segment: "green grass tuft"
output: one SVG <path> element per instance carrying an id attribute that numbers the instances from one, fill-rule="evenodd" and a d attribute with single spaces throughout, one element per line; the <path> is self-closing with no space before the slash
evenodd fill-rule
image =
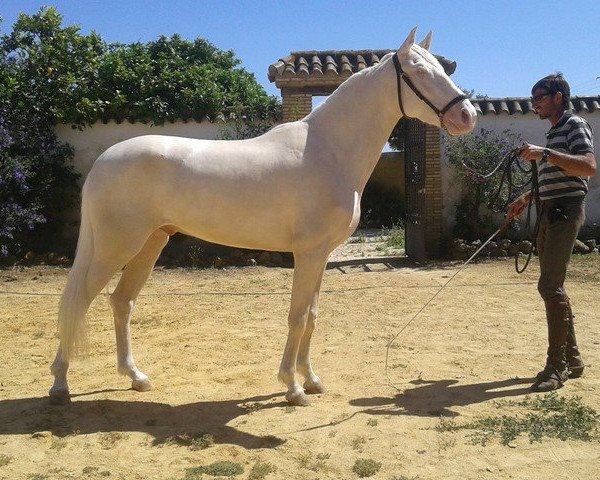
<path id="1" fill-rule="evenodd" d="M 376 474 L 381 468 L 382 464 L 371 459 L 357 459 L 352 469 L 360 478 L 370 477 Z"/>
<path id="2" fill-rule="evenodd" d="M 238 463 L 229 461 L 221 461 L 219 462 L 215 462 L 206 466 L 202 466 L 186 468 L 186 473 L 185 480 L 195 480 L 200 479 L 203 474 L 206 474 L 212 476 L 221 476 L 228 477 L 240 475 L 245 471 L 242 465 Z"/>
<path id="3" fill-rule="evenodd" d="M 199 450 L 203 450 L 208 448 L 214 444 L 214 440 L 213 436 L 207 433 L 201 433 L 193 434 L 192 435 L 188 434 L 175 435 L 168 437 L 165 441 L 165 443 L 170 444 L 175 444 L 181 446 L 185 446 L 189 447 L 191 451 Z"/>
<path id="4" fill-rule="evenodd" d="M 254 464 L 249 474 L 248 480 L 263 480 L 268 474 L 273 473 L 277 470 L 275 466 L 269 463 L 261 462 L 260 461 Z"/>

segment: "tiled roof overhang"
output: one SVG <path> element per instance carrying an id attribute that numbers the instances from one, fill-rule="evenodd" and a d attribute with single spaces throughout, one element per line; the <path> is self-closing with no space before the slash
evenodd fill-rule
<path id="1" fill-rule="evenodd" d="M 476 110 L 478 115 L 499 115 L 503 113 L 510 115 L 521 114 L 526 114 L 533 111 L 531 100 L 527 97 L 523 98 L 510 97 L 506 98 L 478 98 L 470 99 Z M 577 96 L 570 99 L 570 109 L 577 113 L 587 113 L 596 111 L 600 111 L 600 96 Z"/>
<path id="2" fill-rule="evenodd" d="M 275 83 L 279 89 L 296 90 L 315 95 L 329 95 L 344 81 L 353 74 L 379 63 L 382 57 L 395 50 L 388 49 L 386 50 L 356 50 L 334 51 L 309 51 L 293 52 L 269 66 L 268 75 L 269 80 Z M 456 68 L 456 63 L 441 56 L 436 55 L 448 75 L 452 74 Z"/>

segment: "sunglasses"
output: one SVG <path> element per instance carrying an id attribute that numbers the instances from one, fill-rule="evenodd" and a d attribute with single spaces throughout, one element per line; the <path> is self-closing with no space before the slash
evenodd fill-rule
<path id="1" fill-rule="evenodd" d="M 531 101 L 537 103 L 541 101 L 546 97 L 552 95 L 551 93 L 543 93 L 545 94 L 541 94 L 534 96 L 531 97 Z"/>

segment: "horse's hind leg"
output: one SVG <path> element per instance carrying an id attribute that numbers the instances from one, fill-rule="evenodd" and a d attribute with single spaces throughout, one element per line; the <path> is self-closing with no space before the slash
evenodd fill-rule
<path id="1" fill-rule="evenodd" d="M 118 271 L 122 264 L 117 261 L 103 261 L 97 258 L 92 258 L 87 272 L 84 277 L 70 276 L 67 282 L 66 293 L 68 293 L 68 307 L 77 319 L 77 322 L 84 322 L 86 313 L 94 298 L 98 295 L 114 274 Z M 73 342 L 75 334 L 71 334 L 69 340 L 61 335 L 60 345 L 54 360 L 50 368 L 51 372 L 54 377 L 54 382 L 49 392 L 50 402 L 60 404 L 70 402 L 67 375 Z M 82 285 L 74 285 L 79 282 Z"/>
<path id="2" fill-rule="evenodd" d="M 135 305 L 135 301 L 148 278 L 162 250 L 168 241 L 169 235 L 164 231 L 159 229 L 152 233 L 141 250 L 126 266 L 115 290 L 110 297 L 114 315 L 117 353 L 117 364 L 119 373 L 129 376 L 132 381 L 132 388 L 139 391 L 151 390 L 152 386 L 148 377 L 137 368 L 132 355 L 130 321 Z"/>
<path id="3" fill-rule="evenodd" d="M 67 373 L 70 359 L 79 349 L 86 346 L 86 330 L 85 317 L 91 303 L 102 290 L 115 273 L 133 257 L 143 244 L 145 237 L 141 231 L 126 231 L 105 223 L 92 225 L 88 214 L 84 208 L 77 250 L 77 254 L 61 299 L 59 311 L 59 321 L 60 343 L 55 359 L 51 367 L 51 372 L 54 376 L 54 382 L 49 393 L 51 403 L 65 403 L 69 401 L 69 392 L 67 380 Z"/>

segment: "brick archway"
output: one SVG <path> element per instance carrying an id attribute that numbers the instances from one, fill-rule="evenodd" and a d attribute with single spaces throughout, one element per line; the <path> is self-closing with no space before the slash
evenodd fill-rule
<path id="1" fill-rule="evenodd" d="M 420 152 L 418 158 L 414 157 L 405 160 L 405 169 L 407 205 L 407 255 L 420 262 L 427 258 L 439 256 L 442 244 L 442 182 L 440 160 L 440 132 L 438 128 L 425 125 L 417 120 L 411 120 L 410 123 L 420 124 L 420 128 L 409 128 L 406 143 L 412 145 L 419 144 L 420 148 L 412 150 Z M 269 66 L 268 77 L 281 91 L 284 122 L 295 121 L 305 117 L 312 111 L 312 96 L 328 96 L 352 74 L 379 63 L 382 57 L 393 50 L 351 50 L 346 51 L 309 51 L 293 52 Z M 440 56 L 436 56 L 448 74 L 453 73 L 457 64 Z M 417 176 L 414 171 L 415 167 L 419 171 Z"/>

